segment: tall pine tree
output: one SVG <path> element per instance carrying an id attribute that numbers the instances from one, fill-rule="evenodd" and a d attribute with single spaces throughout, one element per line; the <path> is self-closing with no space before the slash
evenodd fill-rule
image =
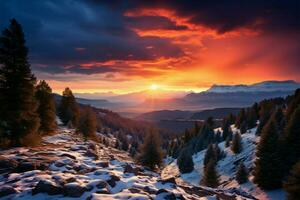
<path id="1" fill-rule="evenodd" d="M 78 127 L 78 131 L 83 134 L 83 136 L 87 139 L 92 139 L 97 140 L 96 132 L 97 126 L 96 116 L 94 112 L 90 106 L 88 106 L 82 110 L 81 113 L 79 122 Z"/>
<path id="2" fill-rule="evenodd" d="M 37 112 L 37 102 L 34 95 L 35 91 L 36 78 L 34 76 L 31 71 L 30 65 L 28 61 L 28 50 L 25 44 L 24 34 L 21 25 L 14 19 L 12 19 L 9 27 L 4 30 L 0 39 L 0 112 L 1 110 L 0 121 L 1 140 L 5 139 L 10 141 L 10 145 L 15 146 L 30 145 L 34 142 L 38 141 L 38 134 L 37 133 L 40 125 L 40 121 Z"/>
<path id="3" fill-rule="evenodd" d="M 248 171 L 246 167 L 243 163 L 240 163 L 237 170 L 236 175 L 236 177 L 235 177 L 238 183 L 241 184 L 242 184 L 248 181 Z"/>
<path id="4" fill-rule="evenodd" d="M 57 126 L 56 123 L 56 116 L 55 103 L 54 98 L 52 94 L 52 90 L 48 84 L 47 85 L 46 81 L 42 80 L 43 81 L 40 81 L 36 88 L 36 94 L 35 94 L 39 104 L 37 112 L 38 112 L 40 119 L 40 129 L 39 129 L 42 134 L 49 134 L 54 132 Z"/>
<path id="5" fill-rule="evenodd" d="M 289 176 L 287 181 L 284 183 L 284 187 L 287 193 L 287 200 L 295 200 L 299 199 L 300 195 L 300 161 L 295 165 L 294 165 L 291 171 L 290 176 Z"/>
<path id="6" fill-rule="evenodd" d="M 72 127 L 76 127 L 78 125 L 80 112 L 75 98 L 70 88 L 67 87 L 63 92 L 62 98 L 59 107 L 59 116 L 62 121 L 65 125 L 70 124 L 71 124 Z"/>
<path id="7" fill-rule="evenodd" d="M 192 153 L 186 148 L 184 148 L 180 153 L 178 158 L 177 159 L 177 164 L 179 169 L 181 173 L 189 173 L 193 171 L 194 167 L 194 163 L 192 157 Z"/>
<path id="8" fill-rule="evenodd" d="M 282 185 L 283 172 L 282 167 L 282 153 L 280 152 L 280 148 L 279 135 L 276 122 L 275 117 L 272 117 L 269 121 L 264 127 L 261 133 L 261 138 L 259 143 L 257 147 L 257 152 L 256 154 L 257 158 L 255 162 L 254 175 L 254 182 L 258 184 L 258 186 L 264 189 L 273 189 L 280 188 Z"/>
<path id="9" fill-rule="evenodd" d="M 290 170 L 292 165 L 293 165 L 298 161 L 300 160 L 300 105 L 298 105 L 298 106 L 291 116 L 289 121 L 284 132 L 285 151 L 286 153 L 285 157 L 286 161 L 286 171 Z"/>
<path id="10" fill-rule="evenodd" d="M 139 157 L 139 162 L 143 165 L 148 167 L 151 169 L 155 169 L 156 166 L 160 166 L 162 163 L 162 151 L 160 145 L 160 139 L 156 130 L 154 129 L 149 129 L 147 133 L 146 137 L 144 140 L 144 142 L 141 148 L 141 153 Z"/>
<path id="11" fill-rule="evenodd" d="M 203 177 L 200 183 L 200 184 L 204 185 L 208 187 L 212 187 L 213 188 L 218 187 L 219 183 L 219 176 L 216 169 L 216 163 L 213 159 L 209 161 L 207 165 L 204 169 L 204 172 Z"/>
<path id="12" fill-rule="evenodd" d="M 236 154 L 240 153 L 242 150 L 242 139 L 240 134 L 239 133 L 235 133 L 233 137 L 233 138 L 231 146 L 231 150 Z"/>

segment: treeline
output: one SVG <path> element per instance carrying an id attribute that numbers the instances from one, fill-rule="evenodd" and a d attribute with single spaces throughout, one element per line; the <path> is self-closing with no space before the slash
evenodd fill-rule
<path id="1" fill-rule="evenodd" d="M 225 141 L 225 147 L 230 147 L 233 153 L 239 154 L 243 149 L 241 134 L 245 133 L 250 129 L 257 127 L 256 134 L 261 138 L 257 146 L 256 156 L 257 156 L 252 174 L 254 175 L 254 182 L 260 187 L 267 190 L 285 187 L 289 195 L 289 199 L 295 199 L 300 190 L 299 186 L 300 176 L 299 168 L 300 154 L 300 88 L 294 94 L 285 98 L 277 98 L 261 101 L 248 108 L 242 109 L 236 116 L 230 115 L 223 119 L 222 131 L 214 131 L 215 126 L 211 117 L 202 124 L 195 124 L 195 128 L 187 129 L 183 135 L 178 137 L 171 142 L 167 153 L 174 158 L 178 158 L 177 161 L 180 171 L 184 173 L 193 171 L 193 161 L 191 155 L 204 149 L 207 149 L 204 161 L 204 174 L 201 183 L 208 186 L 215 187 L 218 185 L 218 177 L 216 167 L 218 161 L 224 154 L 220 150 L 218 146 L 219 142 Z M 236 178 L 239 183 L 247 182 L 248 170 L 243 163 L 240 163 L 236 173 Z M 230 126 L 234 124 L 239 129 L 238 133 L 233 134 Z"/>
<path id="2" fill-rule="evenodd" d="M 54 95 L 49 85 L 43 80 L 38 82 L 31 69 L 28 59 L 28 50 L 25 44 L 24 34 L 21 26 L 14 18 L 10 23 L 9 27 L 4 30 L 0 38 L 0 148 L 4 148 L 20 146 L 34 146 L 40 143 L 42 136 L 54 134 L 57 128 L 57 123 L 56 116 L 58 115 L 61 121 L 64 125 L 74 129 L 76 133 L 82 134 L 85 139 L 90 139 L 127 151 L 142 164 L 147 166 L 152 169 L 161 164 L 163 153 L 161 147 L 166 146 L 169 138 L 172 137 L 170 132 L 154 129 L 152 125 L 139 122 L 121 117 L 117 114 L 107 110 L 94 108 L 89 106 L 78 104 L 70 88 L 66 88 L 63 92 L 59 100 L 55 99 L 58 95 Z M 117 140 L 114 144 L 110 144 L 95 133 L 98 131 L 106 135 L 113 134 Z M 160 134 L 164 134 L 164 142 L 160 142 Z"/>
<path id="3" fill-rule="evenodd" d="M 42 135 L 53 133 L 56 129 L 55 114 L 55 105 L 51 89 L 45 81 L 40 81 L 37 85 L 37 81 L 34 75 L 31 71 L 29 62 L 28 61 L 28 50 L 25 45 L 24 33 L 21 26 L 17 21 L 13 19 L 10 24 L 10 26 L 3 31 L 0 40 L 0 123 L 0 146 L 2 147 L 34 145 L 38 143 Z"/>
<path id="4" fill-rule="evenodd" d="M 0 147 L 3 148 L 18 146 L 33 146 L 39 144 L 42 136 L 55 133 L 57 127 L 56 118 L 56 109 L 55 100 L 50 87 L 44 80 L 38 82 L 31 69 L 28 59 L 28 50 L 25 44 L 24 34 L 21 25 L 14 19 L 10 21 L 10 26 L 3 31 L 0 40 Z M 93 137 L 96 130 L 96 119 L 92 109 L 88 108 L 81 111 L 81 115 L 74 97 L 70 89 L 66 87 L 58 111 L 58 113 L 64 123 L 74 127 L 88 137 Z"/>

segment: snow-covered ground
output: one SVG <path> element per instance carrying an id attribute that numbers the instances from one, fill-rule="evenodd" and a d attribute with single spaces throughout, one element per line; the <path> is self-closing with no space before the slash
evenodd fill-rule
<path id="1" fill-rule="evenodd" d="M 225 148 L 225 142 L 219 143 L 220 149 L 224 151 L 227 156 L 219 161 L 218 160 L 217 170 L 220 176 L 220 182 L 221 184 L 219 188 L 225 191 L 235 191 L 239 193 L 251 194 L 253 196 L 258 199 L 267 200 L 281 200 L 285 199 L 285 194 L 283 190 L 264 191 L 259 188 L 252 182 L 253 176 L 250 174 L 248 182 L 241 185 L 236 182 L 235 177 L 236 170 L 240 162 L 242 161 L 248 169 L 250 171 L 254 168 L 255 152 L 256 145 L 260 139 L 255 135 L 256 129 L 255 127 L 254 129 L 248 130 L 246 134 L 242 134 L 242 144 L 243 148 L 242 152 L 238 154 L 234 154 L 229 147 Z M 188 183 L 198 187 L 203 174 L 203 161 L 206 151 L 207 150 L 203 150 L 193 155 L 194 166 L 194 170 L 190 173 L 184 174 L 180 174 L 177 165 L 177 160 L 175 160 L 168 165 L 162 172 L 162 177 L 177 177 L 177 182 Z M 240 131 L 233 126 L 232 127 L 233 134 Z M 214 131 L 221 130 L 219 128 Z"/>
<path id="2" fill-rule="evenodd" d="M 129 199 L 134 200 L 153 199 L 157 200 L 164 199 L 208 199 L 210 200 L 219 198 L 224 199 L 246 199 L 239 195 L 234 191 L 215 190 L 209 188 L 194 186 L 190 184 L 176 182 L 174 177 L 167 179 L 162 179 L 160 174 L 148 170 L 141 166 L 135 164 L 126 152 L 120 151 L 113 148 L 103 146 L 92 141 L 85 141 L 80 136 L 75 134 L 73 130 L 60 126 L 56 135 L 45 137 L 41 146 L 32 148 L 16 148 L 0 151 L 0 199 L 11 199 L 32 200 L 45 199 L 49 200 L 54 199 L 97 199 L 101 200 L 114 199 Z M 188 182 L 195 183 L 195 180 L 189 179 L 187 175 L 184 179 Z M 197 155 L 193 156 L 196 162 Z M 197 167 L 196 172 L 201 169 Z"/>

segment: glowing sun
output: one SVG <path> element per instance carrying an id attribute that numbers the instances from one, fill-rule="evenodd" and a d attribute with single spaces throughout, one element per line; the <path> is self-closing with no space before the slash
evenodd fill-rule
<path id="1" fill-rule="evenodd" d="M 160 87 L 156 84 L 151 84 L 150 87 L 151 90 L 156 90 Z"/>

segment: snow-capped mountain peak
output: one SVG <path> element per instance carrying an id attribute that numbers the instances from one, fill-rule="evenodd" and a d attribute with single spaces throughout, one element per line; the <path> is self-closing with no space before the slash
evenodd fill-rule
<path id="1" fill-rule="evenodd" d="M 253 84 L 249 85 L 242 84 L 236 85 L 214 85 L 205 92 L 220 93 L 239 92 L 265 92 L 284 91 L 291 91 L 295 90 L 300 87 L 300 83 L 297 82 L 292 80 L 288 80 L 284 81 L 266 81 Z"/>

